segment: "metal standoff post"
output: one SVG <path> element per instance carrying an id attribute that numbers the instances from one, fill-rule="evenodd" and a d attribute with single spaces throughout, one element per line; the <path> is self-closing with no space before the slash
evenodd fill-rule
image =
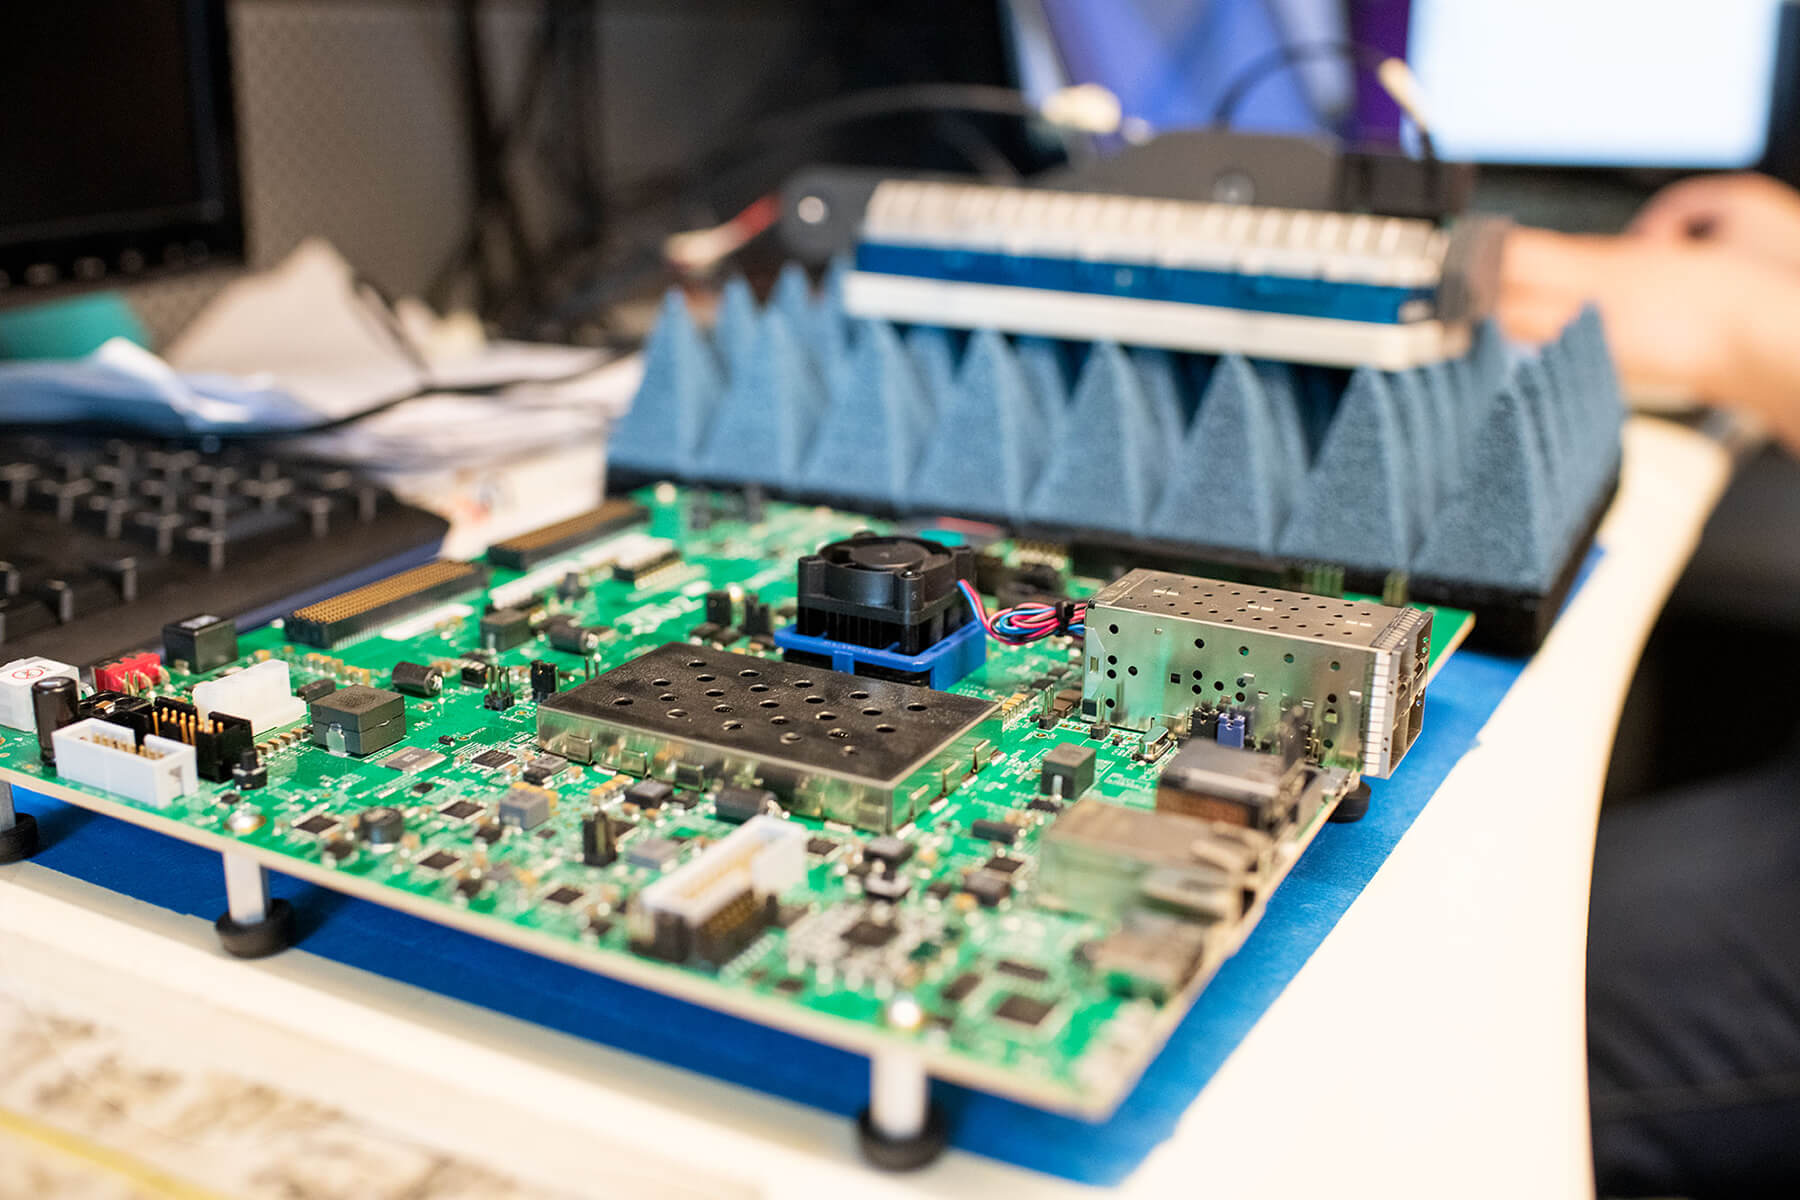
<path id="1" fill-rule="evenodd" d="M 0 864 L 15 862 L 31 857 L 39 847 L 37 822 L 31 814 L 17 811 L 14 803 L 12 785 L 8 781 L 0 780 Z"/>
<path id="2" fill-rule="evenodd" d="M 265 957 L 285 949 L 293 943 L 293 915 L 291 907 L 284 899 L 270 899 L 266 872 L 260 862 L 244 854 L 227 851 L 222 854 L 227 896 L 227 912 L 214 922 L 222 946 L 228 953 L 241 958 Z"/>

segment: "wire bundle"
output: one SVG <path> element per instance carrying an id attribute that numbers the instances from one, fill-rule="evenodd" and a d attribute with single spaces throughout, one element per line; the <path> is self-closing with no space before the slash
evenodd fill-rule
<path id="1" fill-rule="evenodd" d="M 967 600 L 977 620 L 991 637 L 1005 644 L 1021 645 L 1058 634 L 1084 637 L 1085 602 L 1066 602 L 1059 604 L 1029 602 L 1016 605 L 998 611 L 990 618 L 974 588 L 966 581 L 958 581 L 958 586 Z"/>

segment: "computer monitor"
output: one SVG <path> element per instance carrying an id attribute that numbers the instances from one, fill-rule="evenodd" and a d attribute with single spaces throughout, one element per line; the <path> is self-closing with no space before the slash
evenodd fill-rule
<path id="1" fill-rule="evenodd" d="M 1769 134 L 1781 0 L 1629 0 L 1412 0 L 1406 53 L 1424 91 L 1438 151 L 1449 158 L 1495 163 L 1602 167 L 1737 168 L 1754 166 L 1762 159 Z"/>
<path id="2" fill-rule="evenodd" d="M 0 304 L 42 297 L 51 290 L 128 278 L 209 262 L 242 259 L 244 240 L 224 0 L 61 0 L 0 4 L 0 46 L 6 47 L 6 66 L 0 70 L 0 294 Z"/>

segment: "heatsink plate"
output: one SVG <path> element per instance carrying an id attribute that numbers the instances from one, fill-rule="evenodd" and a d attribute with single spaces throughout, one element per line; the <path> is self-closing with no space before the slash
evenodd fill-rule
<path id="1" fill-rule="evenodd" d="M 579 762 L 599 762 L 621 772 L 691 784 L 703 781 L 768 788 L 789 811 L 886 833 L 900 828 L 984 763 L 1001 732 L 994 701 L 692 645 L 664 645 L 539 704 L 537 737 L 544 749 Z"/>

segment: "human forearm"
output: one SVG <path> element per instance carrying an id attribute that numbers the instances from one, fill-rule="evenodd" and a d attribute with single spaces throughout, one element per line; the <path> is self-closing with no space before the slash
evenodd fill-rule
<path id="1" fill-rule="evenodd" d="M 1755 413 L 1791 448 L 1800 451 L 1800 274 L 1708 246 L 1650 243 L 1634 238 L 1577 237 L 1521 228 L 1508 240 L 1497 316 L 1510 336 L 1538 342 L 1554 336 L 1586 304 L 1597 304 L 1606 327 L 1610 349 L 1628 388 L 1678 394 Z"/>
<path id="2" fill-rule="evenodd" d="M 1785 274 L 1757 280 L 1735 308 L 1724 350 L 1701 387 L 1705 399 L 1753 414 L 1792 452 L 1800 456 L 1800 275 Z"/>

